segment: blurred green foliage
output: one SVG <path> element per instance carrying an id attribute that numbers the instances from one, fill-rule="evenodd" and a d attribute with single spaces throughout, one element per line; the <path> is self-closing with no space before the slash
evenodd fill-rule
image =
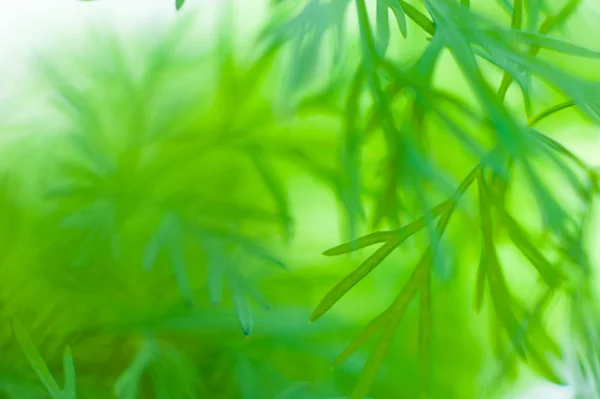
<path id="1" fill-rule="evenodd" d="M 27 123 L 16 136 L 8 121 L 3 123 L 5 161 L 0 182 L 0 315 L 0 396 L 8 398 L 236 398 L 248 399 L 355 398 L 477 398 L 514 397 L 513 389 L 542 380 L 570 386 L 577 398 L 595 398 L 600 387 L 600 321 L 590 245 L 594 199 L 598 191 L 597 170 L 545 131 L 557 126 L 591 126 L 600 120 L 600 83 L 587 77 L 598 65 L 599 52 L 579 45 L 569 29 L 578 22 L 581 2 L 404 0 L 272 1 L 263 28 L 254 38 L 239 37 L 234 3 L 229 3 L 209 41 L 193 32 L 197 16 L 185 1 L 175 1 L 179 16 L 171 28 L 137 40 L 102 31 L 88 37 L 84 48 L 57 47 L 35 65 L 45 112 Z"/>

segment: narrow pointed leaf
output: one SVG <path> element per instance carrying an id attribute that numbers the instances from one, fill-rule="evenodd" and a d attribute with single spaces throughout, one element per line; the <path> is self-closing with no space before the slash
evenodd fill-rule
<path id="1" fill-rule="evenodd" d="M 68 346 L 65 350 L 63 358 L 63 365 L 65 378 L 63 391 L 64 395 L 64 399 L 76 399 L 76 372 L 71 350 Z"/>
<path id="2" fill-rule="evenodd" d="M 352 392 L 349 399 L 363 399 L 368 393 L 379 371 L 393 339 L 396 330 L 402 318 L 403 312 L 399 312 L 391 317 L 389 322 L 384 328 L 382 334 L 377 343 L 374 349 L 371 353 L 365 366 L 362 371 Z"/>
<path id="3" fill-rule="evenodd" d="M 190 305 L 194 305 L 195 301 L 190 284 L 188 276 L 187 267 L 183 251 L 179 242 L 172 242 L 170 248 L 170 257 L 173 270 L 178 286 L 185 301 Z"/>
<path id="4" fill-rule="evenodd" d="M 21 322 L 15 319 L 12 319 L 11 323 L 14 334 L 22 350 L 29 362 L 31 366 L 46 389 L 49 393 L 52 399 L 61 399 L 62 392 L 36 347 Z"/>
<path id="5" fill-rule="evenodd" d="M 388 7 L 387 0 L 378 0 L 377 3 L 376 18 L 377 16 L 377 44 L 378 52 L 382 55 L 384 55 L 387 49 L 389 42 L 390 37 L 389 34 L 389 22 Z"/>
<path id="6" fill-rule="evenodd" d="M 335 256 L 344 254 L 379 243 L 383 243 L 391 240 L 397 237 L 397 233 L 394 231 L 385 231 L 379 232 L 372 233 L 352 241 L 329 249 L 323 252 L 323 255 L 328 256 Z"/>
<path id="7" fill-rule="evenodd" d="M 429 378 L 431 350 L 431 272 L 429 272 L 421 287 L 419 295 L 419 350 L 420 382 L 420 394 L 423 396 L 427 396 L 429 387 Z"/>
<path id="8" fill-rule="evenodd" d="M 402 0 L 398 0 L 399 3 L 408 17 L 430 35 L 434 36 L 436 31 L 436 27 L 433 21 L 413 6 L 410 4 Z"/>
<path id="9" fill-rule="evenodd" d="M 529 357 L 531 361 L 529 362 L 534 370 L 536 370 L 541 376 L 545 378 L 549 381 L 555 384 L 562 386 L 566 386 L 567 384 L 564 378 L 558 375 L 554 368 L 551 364 L 548 359 L 541 354 L 534 348 L 530 347 L 528 351 Z"/>
<path id="10" fill-rule="evenodd" d="M 233 279 L 231 283 L 232 296 L 236 313 L 237 313 L 239 323 L 242 330 L 246 336 L 249 336 L 252 332 L 254 324 L 254 318 L 252 308 L 248 297 L 242 288 L 241 283 Z"/>
<path id="11" fill-rule="evenodd" d="M 422 217 L 397 230 L 372 233 L 347 243 L 334 247 L 323 252 L 323 255 L 330 256 L 342 255 L 365 247 L 380 243 L 387 242 L 394 239 L 399 245 L 423 228 L 426 223 L 425 217 Z M 430 210 L 429 213 L 431 217 L 435 217 L 450 210 L 453 206 L 451 201 L 445 201 Z"/>
<path id="12" fill-rule="evenodd" d="M 389 320 L 387 312 L 384 312 L 371 321 L 344 349 L 336 358 L 333 365 L 335 367 L 339 366 L 342 363 L 350 356 L 354 353 L 371 337 L 382 329 Z"/>
<path id="13" fill-rule="evenodd" d="M 334 287 L 328 293 L 317 306 L 313 312 L 310 319 L 312 321 L 316 320 L 326 312 L 343 296 L 355 285 L 367 275 L 385 259 L 398 245 L 398 240 L 393 240 L 388 242 L 387 242 L 382 246 L 349 275 L 342 280 Z"/>
<path id="14" fill-rule="evenodd" d="M 482 257 L 479 264 L 477 272 L 476 280 L 475 295 L 475 310 L 478 314 L 482 308 L 483 302 L 485 289 L 485 285 L 487 272 L 487 268 L 486 263 Z"/>
<path id="15" fill-rule="evenodd" d="M 402 36 L 405 38 L 407 37 L 407 26 L 406 15 L 403 8 L 401 4 L 398 0 L 388 0 L 390 8 L 391 8 L 395 16 Z"/>
<path id="16" fill-rule="evenodd" d="M 134 359 L 127 369 L 120 375 L 115 384 L 114 389 L 115 395 L 120 399 L 137 399 L 142 377 L 147 370 L 153 359 L 154 358 L 155 350 L 154 342 L 148 339 L 142 342 Z"/>
<path id="17" fill-rule="evenodd" d="M 272 197 L 278 213 L 283 225 L 285 239 L 287 240 L 291 239 L 292 232 L 291 215 L 289 207 L 289 203 L 286 190 L 281 180 L 271 165 L 267 165 L 265 158 L 265 154 L 257 148 L 251 148 L 249 153 L 254 166 L 264 182 Z"/>
<path id="18" fill-rule="evenodd" d="M 225 272 L 220 264 L 214 261 L 209 261 L 207 268 L 207 288 L 210 302 L 214 305 L 219 304 L 222 300 L 223 294 L 223 290 L 224 278 Z"/>
<path id="19" fill-rule="evenodd" d="M 516 41 L 544 49 L 563 53 L 569 55 L 590 58 L 600 58 L 600 52 L 589 49 L 570 43 L 566 41 L 550 37 L 546 35 L 535 32 L 522 31 L 503 29 L 501 30 L 494 30 L 493 32 L 501 36 L 504 40 L 511 41 Z"/>

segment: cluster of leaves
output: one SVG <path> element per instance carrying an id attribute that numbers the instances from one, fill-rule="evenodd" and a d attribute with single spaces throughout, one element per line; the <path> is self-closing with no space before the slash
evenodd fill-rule
<path id="1" fill-rule="evenodd" d="M 579 0 L 568 1 L 559 9 L 548 9 L 542 1 L 497 2 L 512 18 L 508 29 L 474 11 L 469 1 L 423 0 L 418 7 L 402 0 L 376 1 L 376 29 L 372 24 L 366 0 L 356 0 L 355 5 L 360 34 L 361 61 L 347 91 L 343 161 L 350 201 L 344 203 L 350 216 L 350 235 L 354 237 L 357 220 L 364 214 L 361 203 L 366 182 L 361 179 L 361 154 L 376 130 L 382 134 L 386 156 L 380 161 L 386 166 L 380 190 L 376 192 L 372 224 L 374 228 L 384 219 L 396 226 L 402 217 L 423 216 L 395 230 L 374 232 L 324 252 L 328 256 L 339 255 L 377 244 L 383 245 L 329 291 L 313 312 L 312 320 L 318 319 L 412 235 L 425 228 L 430 241 L 397 298 L 350 343 L 335 362 L 341 363 L 376 334 L 380 335 L 350 397 L 362 399 L 370 390 L 410 301 L 419 300 L 419 341 L 421 368 L 421 392 L 427 393 L 430 370 L 431 303 L 433 286 L 432 272 L 446 255 L 440 243 L 459 201 L 473 185 L 478 187 L 481 259 L 476 273 L 475 310 L 481 310 L 487 288 L 495 320 L 512 344 L 512 352 L 552 382 L 561 383 L 564 377 L 555 371 L 547 353 L 561 356 L 561 348 L 544 329 L 543 319 L 552 299 L 562 293 L 571 301 L 576 333 L 570 337 L 583 345 L 575 355 L 592 393 L 598 386 L 597 328 L 591 323 L 582 326 L 581 312 L 594 312 L 595 303 L 589 286 L 593 272 L 585 250 L 587 224 L 594 197 L 598 192 L 598 173 L 560 144 L 535 128 L 538 123 L 565 109 L 576 107 L 586 119 L 596 124 L 600 119 L 599 83 L 588 81 L 536 56 L 542 49 L 572 56 L 598 58 L 600 53 L 557 38 L 551 34 L 563 26 L 577 8 Z M 348 1 L 311 2 L 279 26 L 287 33 L 293 25 L 300 28 L 291 34 L 294 68 L 311 71 L 323 36 L 328 29 L 341 30 L 340 16 L 331 20 L 329 25 L 322 23 L 334 6 L 344 10 Z M 543 286 L 541 297 L 530 308 L 510 287 L 498 249 L 503 233 L 536 270 Z M 429 205 L 448 192 L 445 177 L 436 157 L 436 141 L 431 126 L 436 126 L 467 150 L 476 165 L 454 192 L 436 206 Z M 406 69 L 386 55 L 389 44 L 388 7 L 396 17 L 401 35 L 425 33 L 429 42 L 420 57 Z M 442 53 L 450 53 L 476 99 L 471 103 L 435 86 L 432 79 Z M 546 232 L 547 250 L 541 249 L 533 233 L 519 222 L 520 209 L 510 205 L 510 197 L 531 195 L 537 204 L 541 229 Z M 534 110 L 539 97 L 533 86 L 543 84 L 559 92 L 563 102 L 535 114 Z M 517 82 L 522 95 L 525 119 L 503 103 L 513 81 Z M 561 176 L 560 194 L 571 191 L 576 199 L 565 203 L 538 171 L 540 167 L 550 168 L 552 179 Z M 498 90 L 494 90 L 482 64 L 493 65 L 503 73 Z M 457 114 L 470 121 L 470 128 L 457 122 Z M 524 183 L 528 193 L 517 192 L 519 182 Z M 366 107 L 361 100 L 366 94 L 370 100 Z M 415 23 L 407 28 L 407 18 Z M 308 18 L 315 13 L 321 18 Z"/>
<path id="2" fill-rule="evenodd" d="M 269 100 L 262 98 L 263 79 L 276 54 L 276 46 L 240 65 L 228 31 L 213 47 L 194 52 L 180 51 L 195 18 L 191 15 L 166 32 L 147 54 L 129 51 L 112 35 L 95 36 L 96 54 L 82 60 L 71 52 L 63 60 L 43 59 L 39 65 L 51 91 L 54 123 L 40 140 L 46 156 L 27 165 L 15 164 L 8 179 L 2 179 L 2 230 L 4 250 L 1 268 L 6 288 L 0 303 L 11 303 L 4 314 L 16 318 L 12 330 L 23 353 L 51 398 L 75 398 L 74 362 L 78 368 L 77 397 L 132 398 L 260 397 L 297 398 L 316 397 L 314 385 L 298 381 L 309 375 L 312 384 L 327 370 L 306 365 L 311 359 L 324 357 L 323 343 L 311 337 L 301 303 L 288 303 L 271 312 L 262 276 L 288 270 L 281 253 L 294 231 L 287 191 L 274 158 L 260 136 L 279 125 Z M 266 342 L 277 341 L 287 354 L 307 352 L 295 366 L 279 372 L 277 365 L 286 359 L 272 354 Z M 31 397 L 26 384 L 0 385 L 0 394 L 10 398 Z M 53 374 L 59 376 L 56 347 L 72 347 L 64 352 L 64 388 L 59 387 Z M 318 395 L 330 397 L 340 390 L 324 381 Z M 37 187 L 15 187 L 32 176 L 44 176 Z M 277 148 L 303 159 L 303 151 Z M 31 289 L 18 292 L 24 278 Z M 42 391 L 34 389 L 36 397 L 45 397 Z M 255 333 L 255 323 L 264 327 Z M 276 312 L 285 309 L 285 317 Z"/>
<path id="3" fill-rule="evenodd" d="M 577 10 L 579 0 L 570 0 L 555 10 L 541 1 L 497 0 L 497 6 L 511 17 L 510 28 L 485 16 L 466 0 L 376 0 L 309 0 L 301 2 L 277 1 L 273 19 L 257 42 L 264 51 L 241 68 L 230 41 L 219 41 L 216 52 L 179 54 L 176 50 L 192 18 L 181 23 L 145 56 L 142 71 L 132 71 L 129 59 L 114 39 L 96 43 L 103 59 L 77 60 L 74 70 L 65 72 L 47 62 L 42 65 L 66 119 L 61 133 L 44 138 L 52 157 L 39 167 L 49 183 L 18 200 L 30 208 L 25 221 L 16 221 L 17 210 L 3 218 L 3 226 L 20 226 L 22 231 L 6 234 L 1 270 L 23 269 L 43 276 L 41 283 L 29 284 L 42 295 L 56 295 L 58 285 L 69 294 L 57 307 L 80 303 L 84 320 L 56 320 L 52 309 L 31 318 L 31 303 L 15 313 L 12 329 L 27 359 L 52 398 L 75 398 L 75 368 L 69 347 L 73 348 L 80 377 L 99 365 L 78 355 L 77 347 L 89 349 L 97 339 L 119 352 L 108 356 L 117 373 L 98 383 L 79 378 L 76 392 L 83 397 L 231 398 L 316 398 L 339 394 L 339 386 L 328 381 L 325 369 L 315 367 L 310 358 L 330 356 L 332 334 L 344 340 L 348 329 L 338 323 L 306 325 L 303 312 L 284 304 L 268 313 L 259 278 L 266 264 L 270 276 L 287 264 L 276 254 L 273 236 L 289 241 L 293 233 L 292 210 L 278 162 L 285 159 L 331 186 L 346 214 L 348 242 L 326 251 L 325 256 L 337 256 L 380 244 L 374 253 L 331 289 L 313 311 L 311 319 L 316 321 L 403 244 L 426 232 L 420 257 L 395 299 L 354 338 L 335 360 L 345 380 L 359 370 L 350 398 L 361 399 L 369 394 L 403 321 L 407 324 L 410 303 L 418 301 L 418 389 L 423 395 L 451 397 L 450 392 L 432 392 L 431 374 L 438 365 L 433 350 L 436 296 L 447 274 L 451 244 L 448 231 L 461 210 L 478 220 L 477 249 L 480 261 L 472 270 L 476 311 L 481 311 L 488 297 L 494 348 L 504 377 L 511 374 L 519 358 L 552 382 L 565 382 L 556 365 L 565 348 L 544 325 L 553 299 L 568 301 L 573 330 L 570 335 L 581 394 L 597 392 L 600 382 L 598 312 L 591 282 L 592 270 L 585 246 L 592 202 L 599 189 L 596 171 L 558 142 L 536 129 L 545 119 L 567 109 L 576 108 L 586 120 L 597 123 L 600 117 L 599 86 L 536 56 L 543 50 L 596 59 L 600 54 L 554 36 Z M 310 103 L 330 106 L 341 121 L 340 160 L 334 167 L 318 159 L 316 148 L 295 146 L 261 92 L 261 84 L 280 56 L 286 80 L 285 93 L 300 109 Z M 23 326 L 54 326 L 62 322 L 71 327 L 59 341 L 66 385 L 61 389 Z M 541 296 L 533 299 L 516 293 L 502 252 L 507 246 L 519 252 L 538 274 Z M 472 96 L 466 99 L 439 86 L 435 78 L 445 54 L 450 54 Z M 402 44 L 403 39 L 421 38 L 424 44 L 418 59 L 395 59 L 391 50 Z M 322 92 L 290 96 L 322 76 L 325 63 L 335 72 Z M 348 359 L 376 335 L 380 335 L 364 365 L 355 368 Z M 351 57 L 352 37 L 347 31 L 348 17 L 358 24 L 360 57 Z M 513 203 L 530 197 L 536 206 L 535 222 L 524 222 L 531 215 Z M 543 89 L 556 92 L 557 104 L 544 109 Z M 504 102 L 512 93 L 524 104 L 522 113 Z M 317 394 L 297 374 L 326 385 Z M 23 397 L 23 391 L 0 386 L 8 397 Z M 458 185 L 450 171 L 470 169 Z M 359 236 L 366 220 L 370 229 L 391 228 Z M 478 213 L 461 205 L 476 198 Z M 276 371 L 283 363 L 304 373 Z M 26 292 L 11 298 L 14 303 L 25 303 Z M 376 158 L 377 171 L 370 170 L 367 157 Z M 6 274 L 14 287 L 25 280 Z M 518 83 L 519 93 L 511 92 L 512 82 Z M 256 340 L 236 340 L 252 333 Z M 216 310 L 206 305 L 224 303 Z"/>

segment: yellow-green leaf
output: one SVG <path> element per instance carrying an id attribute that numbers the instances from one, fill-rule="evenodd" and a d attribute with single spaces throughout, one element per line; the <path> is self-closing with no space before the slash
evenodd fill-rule
<path id="1" fill-rule="evenodd" d="M 337 301 L 384 260 L 399 244 L 398 240 L 396 239 L 387 242 L 368 258 L 350 274 L 342 280 L 334 287 L 327 294 L 316 307 L 311 316 L 310 320 L 313 321 L 317 319 L 330 309 Z"/>
<path id="2" fill-rule="evenodd" d="M 53 399 L 62 399 L 62 392 L 36 347 L 29 335 L 20 321 L 12 318 L 12 328 L 16 338 L 31 366 Z"/>

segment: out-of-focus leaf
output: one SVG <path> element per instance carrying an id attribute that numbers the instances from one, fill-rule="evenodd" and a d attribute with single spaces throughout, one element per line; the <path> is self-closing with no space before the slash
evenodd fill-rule
<path id="1" fill-rule="evenodd" d="M 434 36 L 436 31 L 436 25 L 429 18 L 416 8 L 403 0 L 398 0 L 398 2 L 402 8 L 407 17 L 408 17 L 419 26 L 427 33 L 432 36 Z M 395 1 L 391 0 L 389 1 Z"/>
<path id="2" fill-rule="evenodd" d="M 342 40 L 343 25 L 349 0 L 334 0 L 324 3 L 317 0 L 309 0 L 299 12 L 293 13 L 291 17 L 278 15 L 275 22 L 263 34 L 263 38 L 268 38 L 272 41 L 291 40 L 293 50 L 290 58 L 291 70 L 289 81 L 292 91 L 305 83 L 317 66 L 318 56 L 326 33 L 331 30 L 336 31 L 338 36 L 338 40 Z M 339 42 L 335 52 L 339 55 L 342 47 Z"/>
<path id="3" fill-rule="evenodd" d="M 354 239 L 358 219 L 363 217 L 363 212 L 361 200 L 361 182 L 360 178 L 361 158 L 361 146 L 363 139 L 363 134 L 358 124 L 359 103 L 361 91 L 365 78 L 364 72 L 360 66 L 354 77 L 349 90 L 346 105 L 346 115 L 344 120 L 345 140 L 344 147 L 341 156 L 344 179 L 341 187 L 340 197 L 348 199 L 344 202 L 347 214 L 348 224 L 348 239 Z"/>
<path id="4" fill-rule="evenodd" d="M 193 305 L 195 301 L 191 288 L 188 276 L 184 250 L 184 237 L 180 220 L 178 215 L 170 211 L 165 213 L 158 227 L 146 245 L 143 257 L 143 265 L 146 270 L 152 269 L 156 262 L 158 257 L 163 251 L 167 252 L 176 281 L 183 297 L 189 305 Z"/>
<path id="5" fill-rule="evenodd" d="M 207 269 L 207 286 L 210 302 L 213 304 L 218 304 L 222 301 L 224 280 L 226 271 L 225 266 L 221 261 L 221 253 L 214 254 L 214 252 L 212 252 L 208 260 Z"/>
<path id="6" fill-rule="evenodd" d="M 175 2 L 176 8 L 177 10 L 181 9 L 181 8 L 183 5 L 184 4 L 185 0 L 176 0 Z"/>
<path id="7" fill-rule="evenodd" d="M 405 39 L 407 36 L 407 27 L 406 16 L 402 5 L 399 1 L 395 0 L 387 0 L 390 7 L 396 18 L 399 28 L 401 34 Z"/>
<path id="8" fill-rule="evenodd" d="M 422 395 L 427 395 L 429 388 L 430 367 L 431 357 L 431 331 L 432 315 L 431 292 L 431 272 L 429 272 L 423 282 L 420 289 L 419 294 L 419 341 L 420 391 Z"/>
<path id="9" fill-rule="evenodd" d="M 261 388 L 258 382 L 256 366 L 246 354 L 239 354 L 237 357 L 237 374 L 239 395 L 243 399 L 253 399 L 261 396 Z"/>
<path id="10" fill-rule="evenodd" d="M 309 386 L 310 388 L 310 383 L 306 381 L 301 381 L 294 383 L 281 392 L 275 399 L 297 399 L 306 397 L 302 393 L 306 391 Z"/>
<path id="11" fill-rule="evenodd" d="M 242 235 L 222 229 L 216 229 L 210 228 L 210 232 L 216 238 L 235 245 L 249 255 L 258 259 L 262 260 L 284 269 L 288 269 L 286 263 L 281 259 L 272 253 L 258 242 Z"/>
<path id="12" fill-rule="evenodd" d="M 351 394 L 350 399 L 362 399 L 367 395 L 371 387 L 387 353 L 392 340 L 400 322 L 401 321 L 408 306 L 414 297 L 426 274 L 430 272 L 431 252 L 427 251 L 416 266 L 408 280 L 394 301 L 386 311 L 379 318 L 375 319 L 372 326 L 382 323 L 382 333 L 375 347 L 372 351 L 365 366 L 362 371 Z M 367 333 L 360 338 L 362 340 L 368 338 Z"/>
<path id="13" fill-rule="evenodd" d="M 585 48 L 568 42 L 563 40 L 557 39 L 535 32 L 507 29 L 493 29 L 493 34 L 498 35 L 501 39 L 509 42 L 514 41 L 530 45 L 531 46 L 535 45 L 543 49 L 546 49 L 570 55 L 591 58 L 596 58 L 600 57 L 600 52 Z"/>
<path id="14" fill-rule="evenodd" d="M 352 340 L 336 358 L 334 362 L 334 367 L 338 366 L 342 363 L 350 356 L 355 352 L 371 337 L 382 329 L 389 320 L 387 313 L 382 313 L 374 319 Z"/>
<path id="15" fill-rule="evenodd" d="M 247 293 L 243 289 L 240 282 L 234 278 L 230 279 L 231 292 L 235 308 L 238 318 L 240 326 L 245 335 L 249 336 L 252 332 L 254 325 L 254 318 L 252 308 Z"/>
<path id="16" fill-rule="evenodd" d="M 482 254 L 478 267 L 476 276 L 475 297 L 475 303 L 474 307 L 476 312 L 480 312 L 483 302 L 485 290 L 485 284 L 487 276 L 487 266 L 485 260 Z"/>
<path id="17" fill-rule="evenodd" d="M 540 14 L 543 8 L 544 0 L 525 0 L 525 5 L 528 17 L 527 21 L 527 25 L 529 30 L 533 30 L 537 29 Z"/>
<path id="18" fill-rule="evenodd" d="M 68 346 L 64 353 L 63 358 L 64 380 L 65 378 L 64 384 L 63 395 L 64 399 L 76 399 L 76 376 L 75 367 L 71 350 Z"/>
<path id="19" fill-rule="evenodd" d="M 274 201 L 283 225 L 284 231 L 284 236 L 287 240 L 291 239 L 292 233 L 292 221 L 287 193 L 282 181 L 276 173 L 272 166 L 268 165 L 266 161 L 266 155 L 259 149 L 253 146 L 249 151 L 253 164 L 267 187 Z"/>
<path id="20" fill-rule="evenodd" d="M 142 377 L 147 370 L 155 356 L 156 352 L 156 343 L 151 339 L 149 338 L 144 340 L 141 344 L 133 361 L 124 372 L 120 375 L 115 384 L 114 389 L 115 395 L 120 399 L 137 399 L 139 393 L 140 385 Z"/>
<path id="21" fill-rule="evenodd" d="M 509 236 L 515 245 L 531 263 L 536 269 L 547 284 L 554 288 L 561 281 L 563 277 L 559 271 L 555 268 L 530 240 L 526 233 L 518 224 L 498 203 L 496 209 L 504 226 L 508 231 Z"/>
<path id="22" fill-rule="evenodd" d="M 12 319 L 11 323 L 13 331 L 18 342 L 33 369 L 42 383 L 53 399 L 63 399 L 63 393 L 48 368 L 45 362 L 21 322 L 15 319 Z"/>
<path id="23" fill-rule="evenodd" d="M 494 309 L 497 317 L 504 327 L 518 354 L 526 360 L 525 344 L 524 339 L 525 337 L 523 329 L 515 315 L 511 305 L 512 301 L 503 272 L 500 265 L 493 239 L 493 233 L 490 209 L 492 205 L 484 174 L 480 172 L 478 179 L 480 210 L 480 219 L 482 235 L 482 262 L 485 262 L 492 303 Z"/>
<path id="24" fill-rule="evenodd" d="M 383 55 L 386 51 L 388 47 L 389 41 L 389 28 L 388 7 L 387 0 L 378 0 L 376 13 L 377 19 L 376 29 L 377 33 L 377 44 L 378 52 Z"/>

